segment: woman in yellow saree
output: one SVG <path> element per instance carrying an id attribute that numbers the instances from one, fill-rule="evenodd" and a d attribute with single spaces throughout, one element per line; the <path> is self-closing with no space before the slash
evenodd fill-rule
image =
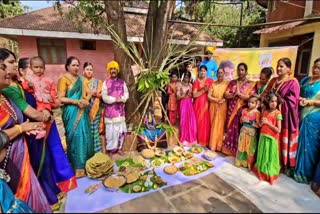
<path id="1" fill-rule="evenodd" d="M 224 129 L 226 120 L 227 110 L 227 105 L 226 101 L 223 96 L 226 89 L 228 85 L 229 81 L 225 80 L 224 81 L 224 76 L 225 72 L 224 72 L 223 68 L 219 68 L 218 71 L 218 78 L 216 82 L 214 82 L 209 90 L 208 94 L 208 98 L 210 102 L 209 113 L 210 113 L 211 129 L 210 135 L 209 148 L 214 151 L 221 151 L 223 142 Z"/>

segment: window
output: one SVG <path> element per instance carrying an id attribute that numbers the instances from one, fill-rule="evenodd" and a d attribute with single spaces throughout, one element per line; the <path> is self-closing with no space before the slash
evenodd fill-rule
<path id="1" fill-rule="evenodd" d="M 65 41 L 62 39 L 39 39 L 37 40 L 38 50 L 38 54 L 45 60 L 46 64 L 64 64 L 66 60 L 66 52 Z"/>
<path id="2" fill-rule="evenodd" d="M 298 75 L 308 75 L 309 71 L 310 60 L 311 56 L 311 50 L 309 49 L 305 49 L 301 50 L 301 52 L 299 56 L 299 60 Z"/>
<path id="3" fill-rule="evenodd" d="M 80 40 L 80 48 L 83 50 L 96 50 L 96 41 L 84 40 Z"/>

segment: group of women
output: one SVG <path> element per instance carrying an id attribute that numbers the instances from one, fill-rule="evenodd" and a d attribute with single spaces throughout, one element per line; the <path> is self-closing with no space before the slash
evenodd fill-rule
<path id="1" fill-rule="evenodd" d="M 67 157 L 63 150 L 57 127 L 50 111 L 44 110 L 37 110 L 34 96 L 24 89 L 23 82 L 29 66 L 27 58 L 20 59 L 18 69 L 15 68 L 16 56 L 9 50 L 1 48 L 0 53 L 0 190 L 4 191 L 7 197 L 0 197 L 0 207 L 4 212 L 13 210 L 23 212 L 50 212 L 58 207 L 64 193 L 77 187 L 76 178 L 85 175 L 85 162 L 97 152 L 106 152 L 103 103 L 101 99 L 102 81 L 93 78 L 93 65 L 89 63 L 84 64 L 83 76 L 79 76 L 80 62 L 76 57 L 68 57 L 65 67 L 66 71 L 58 81 L 57 96 L 61 105 L 67 145 Z M 180 99 L 185 99 L 179 107 L 181 112 L 188 112 L 186 108 L 193 108 L 195 121 L 189 122 L 187 117 L 182 118 L 192 131 L 195 136 L 195 141 L 212 150 L 235 156 L 238 150 L 242 110 L 246 107 L 249 97 L 257 93 L 261 100 L 271 91 L 278 93 L 282 100 L 280 109 L 283 119 L 281 123 L 281 130 L 279 143 L 280 159 L 282 168 L 286 174 L 293 177 L 296 181 L 306 183 L 313 181 L 311 187 L 320 196 L 320 88 L 320 58 L 314 61 L 312 72 L 312 76 L 303 78 L 300 83 L 291 75 L 291 61 L 287 58 L 283 58 L 278 61 L 277 68 L 277 76 L 271 79 L 273 68 L 265 68 L 261 70 L 260 81 L 256 82 L 247 79 L 248 69 L 246 63 L 240 63 L 237 67 L 237 73 L 238 77 L 230 82 L 224 79 L 224 71 L 221 67 L 218 71 L 218 79 L 214 81 L 206 77 L 206 67 L 202 65 L 199 71 L 199 76 L 192 85 L 189 81 L 191 75 L 186 75 L 186 80 L 177 91 Z M 37 139 L 31 132 L 42 129 L 42 122 L 50 122 L 45 138 Z M 186 139 L 190 139 L 189 134 L 185 132 Z"/>
<path id="2" fill-rule="evenodd" d="M 84 176 L 85 162 L 99 151 L 105 152 L 106 147 L 103 135 L 104 131 L 103 122 L 103 109 L 100 101 L 102 82 L 93 78 L 93 68 L 91 63 L 85 63 L 83 77 L 79 75 L 79 60 L 74 57 L 69 57 L 66 62 L 66 71 L 59 80 L 57 97 L 61 106 L 67 144 L 67 156 L 64 152 L 58 130 L 52 112 L 47 110 L 37 110 L 35 97 L 24 88 L 27 73 L 33 70 L 27 57 L 19 60 L 18 67 L 15 53 L 1 47 L 0 52 L 0 189 L 3 193 L 0 199 L 0 208 L 2 212 L 41 212 L 48 213 L 58 209 L 65 193 L 77 187 L 76 177 Z M 43 123 L 51 124 L 46 129 L 46 137 L 38 139 L 36 133 L 44 128 Z"/>
<path id="3" fill-rule="evenodd" d="M 199 97 L 194 96 L 194 106 L 195 112 L 199 111 L 197 117 L 198 142 L 204 146 L 208 147 L 212 150 L 221 152 L 227 155 L 236 156 L 238 149 L 241 124 L 241 114 L 243 109 L 247 106 L 250 95 L 256 94 L 260 99 L 260 109 L 264 108 L 262 100 L 271 92 L 280 94 L 282 104 L 278 107 L 282 115 L 281 128 L 279 139 L 279 157 L 281 165 L 281 169 L 289 176 L 294 178 L 297 182 L 306 183 L 313 181 L 312 188 L 320 197 L 320 132 L 320 58 L 315 60 L 312 69 L 312 75 L 303 78 L 299 83 L 297 79 L 292 76 L 292 67 L 290 59 L 286 58 L 281 58 L 278 62 L 276 70 L 277 76 L 271 79 L 274 70 L 270 67 L 261 69 L 260 80 L 257 82 L 247 79 L 248 68 L 245 63 L 240 63 L 237 67 L 237 78 L 229 82 L 224 79 L 224 71 L 221 67 L 218 71 L 218 77 L 217 81 L 207 84 L 206 89 L 197 87 L 197 81 L 193 84 L 194 92 L 202 91 L 201 104 L 197 104 Z M 198 81 L 201 82 L 208 82 L 207 78 L 200 71 Z M 210 114 L 210 121 L 206 120 Z"/>

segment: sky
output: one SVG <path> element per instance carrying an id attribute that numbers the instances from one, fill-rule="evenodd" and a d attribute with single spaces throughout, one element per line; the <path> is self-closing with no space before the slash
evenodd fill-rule
<path id="1" fill-rule="evenodd" d="M 29 6 L 30 8 L 29 12 L 52 6 L 55 2 L 55 1 L 42 0 L 34 1 L 25 0 L 21 0 L 22 5 Z"/>

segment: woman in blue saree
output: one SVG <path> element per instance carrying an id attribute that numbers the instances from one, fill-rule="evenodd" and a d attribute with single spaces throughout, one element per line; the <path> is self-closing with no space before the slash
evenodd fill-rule
<path id="1" fill-rule="evenodd" d="M 312 77 L 306 77 L 302 79 L 300 83 L 301 91 L 300 105 L 302 106 L 301 113 L 300 131 L 298 141 L 299 142 L 298 147 L 296 164 L 294 174 L 294 178 L 297 182 L 304 183 L 309 183 L 312 179 L 314 175 L 317 164 L 319 160 L 320 150 L 320 136 L 319 132 L 320 128 L 320 65 L 320 58 L 315 61 L 313 66 Z"/>
<path id="2" fill-rule="evenodd" d="M 85 162 L 94 155 L 94 145 L 91 139 L 89 112 L 87 107 L 89 103 L 87 99 L 86 99 L 88 92 L 84 90 L 83 78 L 78 75 L 80 61 L 77 58 L 72 56 L 67 59 L 65 68 L 67 72 L 58 80 L 58 96 L 63 104 L 62 111 L 62 117 L 64 125 L 67 147 L 67 154 L 72 166 L 75 171 L 76 177 L 81 177 L 85 176 Z"/>

